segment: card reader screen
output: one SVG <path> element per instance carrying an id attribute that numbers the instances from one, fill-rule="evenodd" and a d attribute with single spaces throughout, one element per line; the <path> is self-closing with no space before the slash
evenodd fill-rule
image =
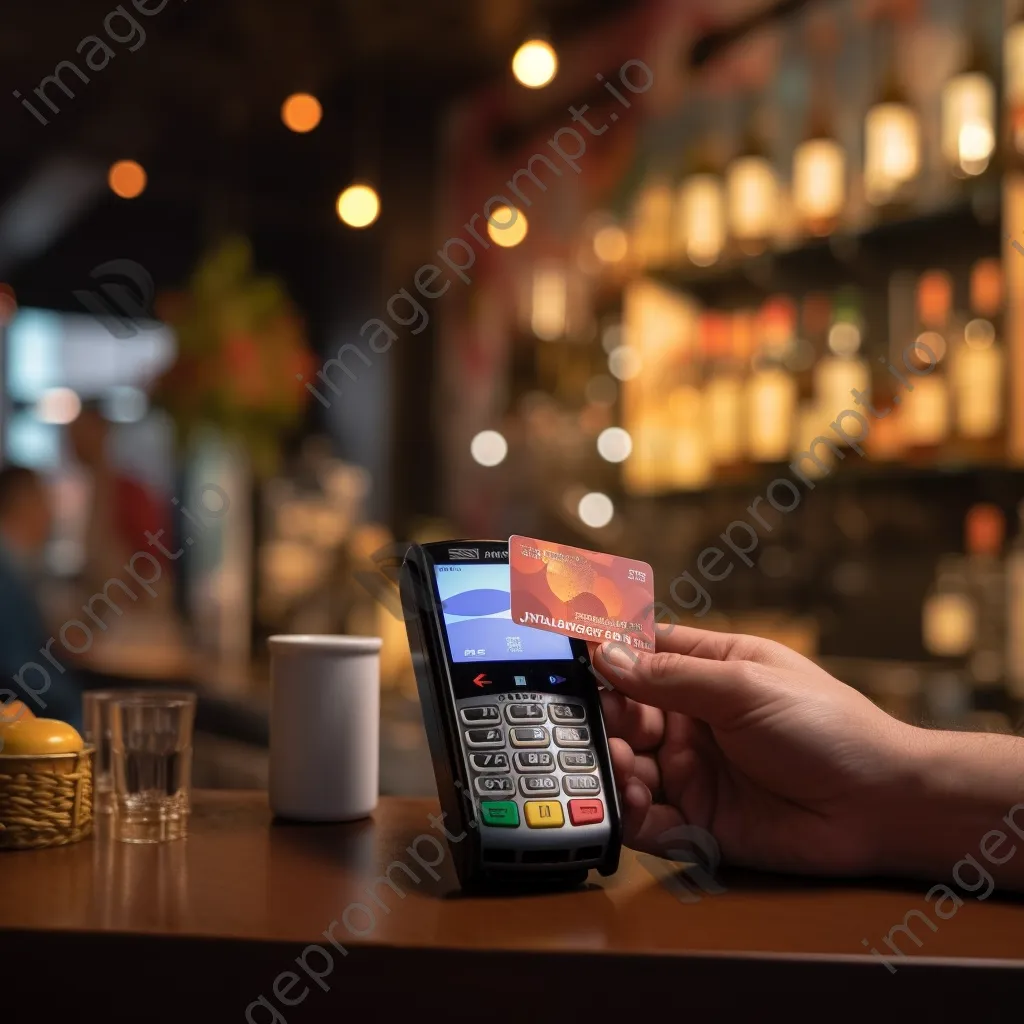
<path id="1" fill-rule="evenodd" d="M 572 660 L 573 656 L 568 637 L 514 623 L 511 616 L 510 571 L 507 563 L 489 564 L 439 565 L 434 568 L 452 659 L 458 663 L 481 661 L 533 661 Z"/>

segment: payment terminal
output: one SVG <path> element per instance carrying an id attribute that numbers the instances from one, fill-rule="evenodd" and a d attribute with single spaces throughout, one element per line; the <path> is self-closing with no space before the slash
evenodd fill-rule
<path id="1" fill-rule="evenodd" d="M 517 880 L 579 883 L 592 867 L 607 876 L 617 869 L 621 840 L 620 814 L 596 683 L 585 642 L 513 622 L 510 610 L 508 543 L 499 541 L 452 541 L 411 546 L 400 571 L 401 597 L 438 791 L 453 859 L 462 886 Z"/>

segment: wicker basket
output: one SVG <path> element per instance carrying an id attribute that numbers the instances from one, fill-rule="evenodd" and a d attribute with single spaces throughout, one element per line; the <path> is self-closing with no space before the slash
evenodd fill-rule
<path id="1" fill-rule="evenodd" d="M 93 820 L 93 796 L 92 792 L 94 747 L 86 746 L 81 752 L 37 755 L 0 755 L 0 849 L 29 849 L 63 845 L 79 841 L 91 833 Z"/>

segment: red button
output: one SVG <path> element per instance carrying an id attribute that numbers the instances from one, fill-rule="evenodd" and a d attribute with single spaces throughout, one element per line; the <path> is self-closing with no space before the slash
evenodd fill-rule
<path id="1" fill-rule="evenodd" d="M 603 821 L 604 815 L 603 802 L 598 799 L 576 799 L 568 801 L 570 820 L 573 825 L 595 824 Z"/>

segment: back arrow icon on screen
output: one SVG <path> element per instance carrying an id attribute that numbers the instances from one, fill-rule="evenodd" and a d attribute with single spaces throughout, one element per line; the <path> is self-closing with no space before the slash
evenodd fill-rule
<path id="1" fill-rule="evenodd" d="M 480 673 L 473 680 L 474 684 L 481 688 L 486 685 L 491 685 L 492 681 L 485 678 L 485 673 Z"/>

